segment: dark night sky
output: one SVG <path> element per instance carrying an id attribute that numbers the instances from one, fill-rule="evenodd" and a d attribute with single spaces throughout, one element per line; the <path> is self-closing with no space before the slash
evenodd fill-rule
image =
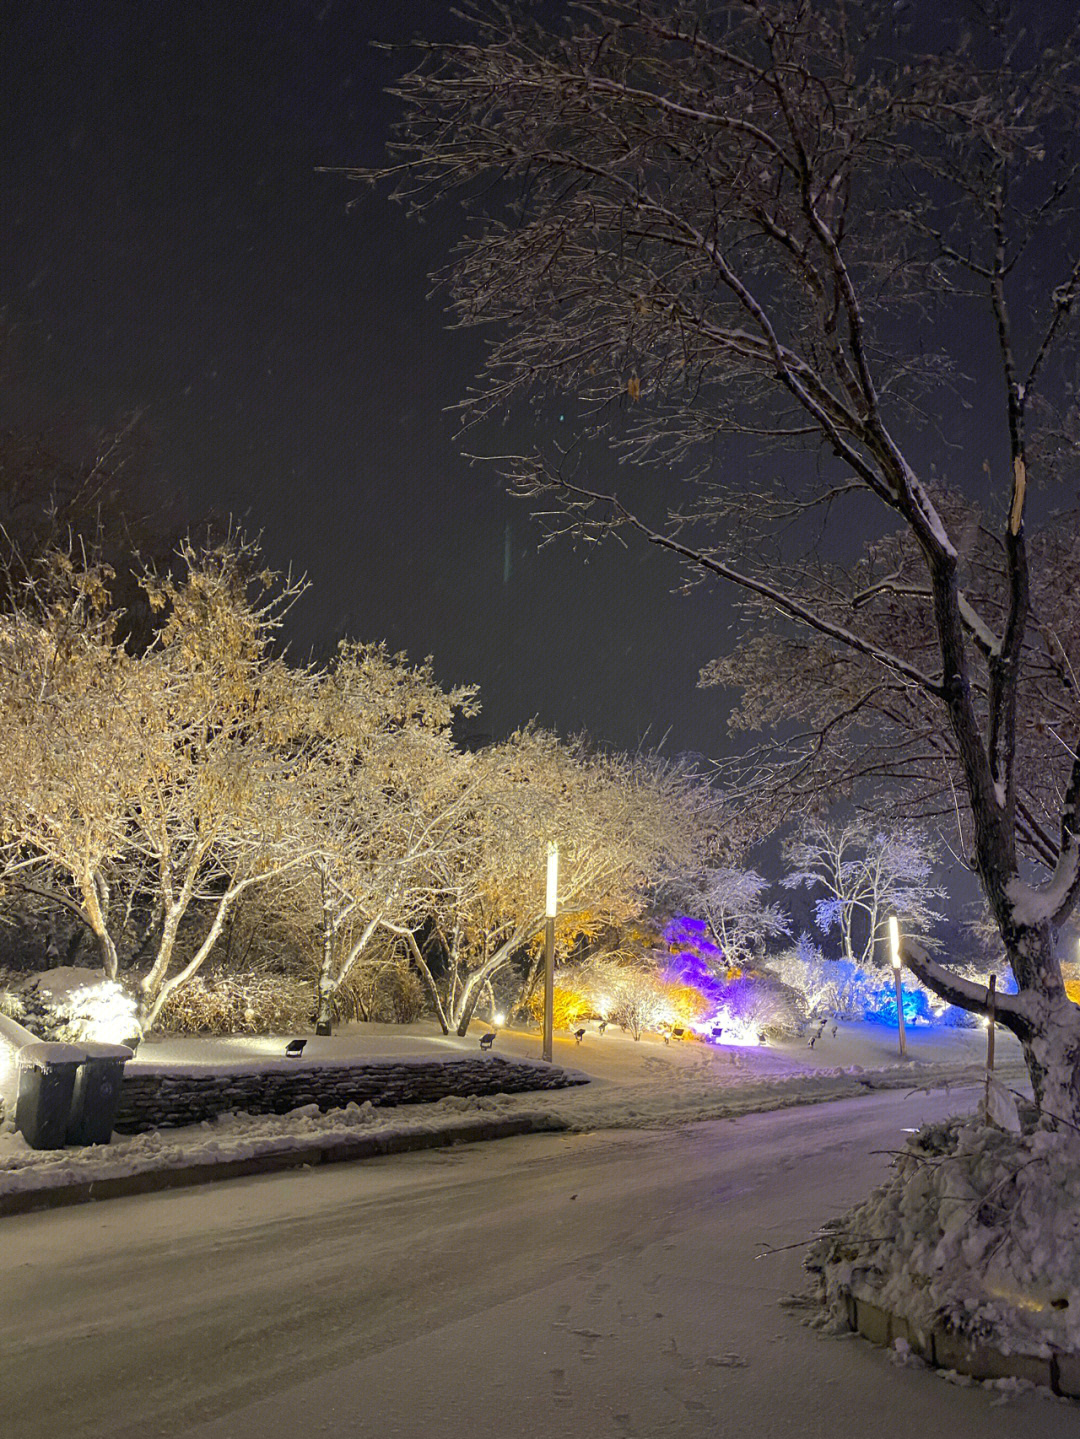
<path id="1" fill-rule="evenodd" d="M 494 476 L 459 459 L 448 405 L 458 399 L 481 353 L 478 334 L 452 332 L 426 278 L 451 245 L 462 216 L 452 209 L 421 227 L 379 193 L 315 171 L 317 166 L 379 163 L 397 105 L 382 93 L 402 63 L 367 41 L 446 33 L 446 4 L 373 0 L 273 0 L 256 6 L 197 0 L 168 3 L 39 0 L 5 8 L 0 54 L 0 123 L 4 137 L 0 199 L 0 304 L 14 333 L 0 398 L 0 421 L 71 446 L 138 409 L 154 466 L 196 516 L 211 506 L 262 532 L 270 561 L 308 573 L 313 588 L 293 618 L 294 651 L 325 653 L 344 632 L 434 658 L 441 679 L 480 683 L 485 712 L 476 726 L 499 736 L 533 715 L 564 733 L 586 727 L 600 742 L 631 748 L 649 726 L 653 742 L 670 727 L 669 750 L 723 751 L 723 696 L 694 689 L 699 665 L 723 647 L 729 609 L 722 594 L 673 595 L 679 576 L 666 556 L 611 548 L 586 560 L 566 544 L 538 550 L 539 533 L 524 504 L 506 497 Z"/>

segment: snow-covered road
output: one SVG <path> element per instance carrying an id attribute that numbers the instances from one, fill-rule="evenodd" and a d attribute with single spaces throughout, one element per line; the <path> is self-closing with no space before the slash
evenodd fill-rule
<path id="1" fill-rule="evenodd" d="M 1001 1407 L 993 1391 L 955 1387 L 927 1371 L 899 1367 L 860 1340 L 819 1338 L 778 1302 L 802 1285 L 799 1248 L 760 1258 L 763 1248 L 795 1244 L 866 1191 L 887 1161 L 869 1151 L 899 1147 L 904 1128 L 958 1107 L 958 1096 L 890 1094 L 666 1130 L 541 1136 L 223 1184 L 4 1219 L 0 1270 L 6 1331 L 0 1353 L 4 1439 L 182 1439 L 534 1439 L 714 1439 L 877 1435 L 908 1439 L 944 1432 L 952 1439 L 1076 1436 L 1077 1407 L 1025 1395 Z"/>

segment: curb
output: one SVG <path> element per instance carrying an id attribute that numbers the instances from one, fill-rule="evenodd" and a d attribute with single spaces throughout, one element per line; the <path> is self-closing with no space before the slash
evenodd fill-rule
<path id="1" fill-rule="evenodd" d="M 903 1316 L 895 1315 L 868 1301 L 847 1294 L 848 1320 L 851 1329 L 878 1347 L 890 1348 L 898 1338 L 906 1342 L 912 1352 L 935 1368 L 955 1371 L 981 1382 L 1003 1379 L 1020 1379 L 1051 1390 L 1057 1396 L 1080 1400 L 1080 1354 L 1056 1353 L 1043 1357 L 1019 1353 L 1006 1354 L 987 1345 L 972 1342 L 961 1335 L 940 1327 L 927 1331 L 918 1329 Z"/>
<path id="2" fill-rule="evenodd" d="M 419 1129 L 349 1137 L 338 1142 L 323 1139 L 303 1147 L 175 1168 L 146 1170 L 142 1172 L 0 1194 L 0 1217 L 88 1202 L 198 1185 L 217 1181 L 427 1149 L 513 1137 L 530 1133 L 563 1131 L 569 1126 L 552 1113 L 461 1121 L 438 1129 Z"/>

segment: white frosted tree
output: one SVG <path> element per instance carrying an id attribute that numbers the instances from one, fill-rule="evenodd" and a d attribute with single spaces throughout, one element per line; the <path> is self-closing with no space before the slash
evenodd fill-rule
<path id="1" fill-rule="evenodd" d="M 832 824 L 815 819 L 805 824 L 800 834 L 784 846 L 784 859 L 791 869 L 781 882 L 789 890 L 802 887 L 819 893 L 815 903 L 815 922 L 822 935 L 838 934 L 842 958 L 861 969 L 888 962 L 886 948 L 889 916 L 896 916 L 905 936 L 933 949 L 932 927 L 944 917 L 934 905 L 948 897 L 943 887 L 933 882 L 935 850 L 926 836 L 907 824 L 883 830 L 864 819 Z"/>
<path id="2" fill-rule="evenodd" d="M 148 966 L 135 980 L 142 1024 L 151 1026 L 165 1000 L 204 965 L 236 900 L 250 888 L 296 867 L 306 818 L 297 783 L 305 757 L 278 741 L 302 679 L 269 653 L 280 613 L 297 591 L 251 569 L 253 553 L 238 541 L 203 553 L 184 545 L 175 577 L 142 576 L 143 589 L 162 618 L 157 637 L 146 652 L 132 656 L 123 645 L 100 573 L 58 554 L 38 594 L 0 623 L 0 800 L 5 831 L 22 853 L 48 865 L 55 897 L 73 909 L 96 937 L 107 978 L 118 978 L 122 939 L 136 900 L 149 911 Z M 181 924 L 198 909 L 202 930 L 181 957 L 178 946 Z"/>
<path id="3" fill-rule="evenodd" d="M 763 957 L 769 941 L 790 936 L 790 919 L 781 906 L 764 902 L 771 883 L 757 871 L 729 867 L 705 868 L 689 878 L 677 883 L 663 896 L 664 902 L 686 914 L 705 921 L 712 939 L 720 950 L 728 968 L 745 968 Z"/>
<path id="4" fill-rule="evenodd" d="M 476 850 L 476 837 L 470 826 L 472 783 L 470 757 L 455 750 L 449 730 L 455 713 L 473 715 L 478 710 L 475 687 L 442 688 L 434 678 L 430 659 L 411 666 L 403 654 L 390 654 L 384 646 L 343 643 L 333 664 L 313 681 L 310 713 L 305 718 L 306 735 L 319 737 L 318 759 L 309 772 L 313 816 L 309 901 L 317 909 L 321 951 L 316 986 L 316 1022 L 321 1028 L 330 1025 L 333 997 L 355 969 L 373 953 L 382 964 L 388 934 L 413 945 L 413 931 L 430 912 L 445 870 Z"/>

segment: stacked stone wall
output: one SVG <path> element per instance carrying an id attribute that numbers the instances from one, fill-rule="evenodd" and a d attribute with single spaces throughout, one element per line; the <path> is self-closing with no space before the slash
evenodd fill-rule
<path id="1" fill-rule="evenodd" d="M 447 1097 L 551 1090 L 586 1082 L 585 1078 L 555 1067 L 487 1055 L 475 1059 L 384 1061 L 345 1065 L 298 1061 L 276 1063 L 271 1067 L 240 1067 L 228 1072 L 200 1073 L 131 1066 L 125 1072 L 116 1130 L 121 1133 L 137 1133 L 153 1129 L 191 1125 L 230 1111 L 279 1115 L 312 1103 L 323 1111 L 368 1101 L 379 1107 L 436 1102 Z"/>

